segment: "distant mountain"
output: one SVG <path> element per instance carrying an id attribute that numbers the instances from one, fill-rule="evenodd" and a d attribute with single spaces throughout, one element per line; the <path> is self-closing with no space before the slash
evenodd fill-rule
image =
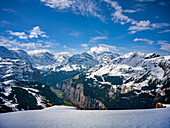
<path id="1" fill-rule="evenodd" d="M 88 52 L 89 54 L 93 56 L 93 58 L 97 60 L 98 62 L 98 63 L 102 64 L 106 64 L 110 62 L 112 60 L 121 55 L 119 55 L 119 54 L 107 51 L 100 52 L 96 52 L 95 51 L 91 52 Z"/>
<path id="2" fill-rule="evenodd" d="M 66 63 L 71 56 L 68 52 L 59 52 L 61 53 L 56 53 L 54 57 L 58 65 L 62 65 Z"/>
<path id="3" fill-rule="evenodd" d="M 22 50 L 11 50 L 9 51 L 13 54 L 14 58 L 19 58 L 26 61 L 30 63 L 32 63 L 32 59 L 31 58 L 26 51 Z"/>
<path id="4" fill-rule="evenodd" d="M 37 52 L 29 52 L 29 56 L 30 56 L 32 60 L 32 64 L 38 69 L 43 72 L 43 71 L 47 71 L 53 68 L 53 64 L 57 63 L 56 62 L 56 61 L 53 54 L 52 54 L 48 52 L 41 51 Z"/>
<path id="5" fill-rule="evenodd" d="M 45 83 L 50 84 L 48 85 L 56 87 L 55 86 L 55 84 L 63 80 L 67 79 L 76 75 L 77 74 L 82 72 L 83 71 L 95 66 L 99 64 L 103 64 L 107 63 L 112 60 L 116 57 L 120 55 L 116 54 L 115 54 L 111 52 L 105 52 L 105 51 L 98 54 L 93 52 L 86 52 L 81 54 L 77 54 L 72 56 L 67 60 L 65 64 L 58 66 L 57 66 L 50 71 L 50 72 L 43 75 L 43 79 Z"/>
<path id="6" fill-rule="evenodd" d="M 35 67 L 41 71 L 41 73 L 49 72 L 50 70 L 55 69 L 55 67 L 65 64 L 70 56 L 69 54 L 65 52 L 56 54 L 57 55 L 54 55 L 46 51 L 40 50 L 38 51 L 34 51 L 28 52 L 29 55 L 31 59 L 31 61 L 34 66 Z"/>
<path id="7" fill-rule="evenodd" d="M 146 54 L 138 52 L 132 52 L 125 55 L 117 57 L 111 61 L 107 64 L 103 65 L 98 65 L 87 70 L 79 74 L 72 78 L 63 81 L 57 84 L 57 87 L 63 90 L 65 94 L 65 99 L 69 100 L 76 106 L 83 109 L 115 109 L 138 108 L 150 108 L 154 107 L 157 102 L 170 103 L 170 56 L 162 56 L 155 54 Z"/>
<path id="8" fill-rule="evenodd" d="M 22 50 L 9 50 L 6 48 L 2 46 L 0 46 L 0 57 L 6 57 L 17 58 L 27 61 L 29 63 L 30 63 L 42 73 L 48 72 L 54 68 L 55 70 L 55 67 L 62 65 L 66 63 L 70 57 L 70 55 L 66 52 L 58 53 L 55 55 L 52 54 L 47 51 L 41 50 L 32 51 L 27 53 L 26 51 Z"/>
<path id="9" fill-rule="evenodd" d="M 78 54 L 71 56 L 65 64 L 58 66 L 57 66 L 50 71 L 50 72 L 43 75 L 43 81 L 51 86 L 55 87 L 55 84 L 61 81 L 69 78 L 85 70 L 86 69 L 87 69 L 98 64 L 97 60 L 95 60 L 92 56 L 87 53 L 81 53 L 83 54 Z"/>

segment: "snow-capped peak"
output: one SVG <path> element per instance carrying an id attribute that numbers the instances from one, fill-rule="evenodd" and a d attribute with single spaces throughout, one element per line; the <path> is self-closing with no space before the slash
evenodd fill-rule
<path id="1" fill-rule="evenodd" d="M 59 52 L 61 53 L 56 53 L 54 57 L 57 61 L 61 62 L 65 59 L 67 59 L 72 56 L 67 52 Z"/>
<path id="2" fill-rule="evenodd" d="M 105 64 L 109 62 L 115 58 L 119 56 L 120 55 L 113 52 L 114 51 L 116 50 L 116 47 L 114 46 L 103 44 L 99 44 L 98 48 L 97 46 L 91 48 L 91 50 L 86 53 L 91 54 L 89 55 L 93 56 L 94 59 L 98 60 L 100 64 Z"/>
<path id="3" fill-rule="evenodd" d="M 139 52 L 131 52 L 129 53 L 128 53 L 122 56 L 122 58 L 126 58 L 138 56 L 143 57 L 147 56 L 146 55 L 146 54 Z"/>

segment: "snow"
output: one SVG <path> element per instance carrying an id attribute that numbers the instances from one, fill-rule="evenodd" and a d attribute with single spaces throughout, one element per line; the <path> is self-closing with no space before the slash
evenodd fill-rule
<path id="1" fill-rule="evenodd" d="M 9 96 L 12 90 L 10 86 L 7 86 L 5 89 L 4 87 L 5 93 L 2 93 L 6 96 Z"/>
<path id="2" fill-rule="evenodd" d="M 15 80 L 8 80 L 2 83 L 6 84 L 4 85 L 8 85 L 8 84 L 12 86 L 16 85 L 15 84 Z"/>
<path id="3" fill-rule="evenodd" d="M 44 86 L 46 85 L 42 85 L 42 88 L 46 87 Z"/>
<path id="4" fill-rule="evenodd" d="M 12 108 L 17 108 L 15 107 L 19 104 L 10 103 L 13 101 L 11 99 L 10 101 L 6 101 L 4 105 L 5 105 Z"/>
<path id="5" fill-rule="evenodd" d="M 107 64 L 102 66 L 94 67 L 88 70 L 88 74 L 86 74 L 86 78 L 92 78 L 96 80 L 97 81 L 94 76 L 96 75 L 101 77 L 102 79 L 102 75 L 107 74 L 110 76 L 120 76 L 123 78 L 123 82 L 125 82 L 130 79 L 134 79 L 132 81 L 128 81 L 128 82 L 121 85 L 121 88 L 126 88 L 125 91 L 126 92 L 136 89 L 140 91 L 142 87 L 147 86 L 148 86 L 148 81 L 152 81 L 157 79 L 159 80 L 163 80 L 168 78 L 164 77 L 166 71 L 166 75 L 169 72 L 168 67 L 170 63 L 169 59 L 170 57 L 169 56 L 163 57 L 155 57 L 147 59 L 144 59 L 148 56 L 152 55 L 153 54 L 149 54 L 147 55 L 143 53 L 137 52 L 132 52 L 121 56 L 120 56 L 114 59 Z M 134 82 L 136 81 L 146 77 L 147 75 L 147 78 L 140 82 Z M 165 69 L 164 69 L 159 65 L 161 64 L 163 65 Z M 161 84 L 156 87 L 160 87 L 164 85 Z M 147 90 L 149 94 L 151 94 L 150 91 L 151 90 Z M 164 95 L 163 91 L 161 94 Z M 105 82 L 104 79 L 103 82 Z"/>
<path id="6" fill-rule="evenodd" d="M 35 93 L 39 92 L 39 90 L 32 88 L 18 87 L 21 88 L 31 93 L 33 93 L 29 91 L 37 92 Z"/>
<path id="7" fill-rule="evenodd" d="M 28 128 L 32 127 L 37 128 L 55 128 L 53 127 L 60 128 L 137 128 L 135 127 L 142 128 L 150 127 L 157 128 L 169 128 L 170 122 L 170 109 L 169 107 L 165 108 L 157 109 L 134 110 L 77 110 L 73 107 L 61 106 L 56 106 L 42 110 L 21 111 L 17 112 L 8 113 L 0 114 L 0 127 L 3 128 L 11 128 L 15 127 L 20 128 Z"/>
<path id="8" fill-rule="evenodd" d="M 33 73 L 37 70 L 33 68 L 31 64 L 26 62 L 26 61 L 14 58 L 0 58 L 0 78 L 4 79 L 3 80 L 4 83 L 5 81 L 4 82 L 5 78 L 7 80 L 13 79 L 14 80 L 27 81 L 32 80 L 33 76 L 31 76 L 31 73 Z M 30 73 L 27 73 L 28 72 Z"/>

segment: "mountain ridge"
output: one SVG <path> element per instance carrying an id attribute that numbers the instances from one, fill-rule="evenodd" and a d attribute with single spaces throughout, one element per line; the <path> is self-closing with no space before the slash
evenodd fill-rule
<path id="1" fill-rule="evenodd" d="M 22 50 L 9 50 L 4 47 L 0 47 L 0 66 L 1 64 L 0 70 L 3 71 L 0 75 L 1 79 L 1 93 L 4 99 L 0 100 L 3 104 L 12 103 L 18 103 L 14 99 L 16 98 L 16 94 L 19 95 L 18 91 L 25 92 L 30 95 L 31 94 L 37 97 L 32 97 L 35 104 L 42 106 L 42 102 L 49 103 L 46 101 L 41 101 L 43 93 L 52 102 L 61 104 L 62 100 L 58 98 L 50 91 L 48 86 L 38 83 L 34 83 L 39 80 L 48 85 L 61 90 L 64 92 L 64 100 L 69 101 L 81 109 L 117 109 L 140 108 L 153 108 L 157 102 L 170 103 L 170 56 L 163 56 L 153 53 L 147 54 L 139 52 L 131 52 L 124 55 L 120 55 L 107 50 L 99 49 L 99 51 L 91 51 L 73 55 L 71 56 L 66 53 L 59 53 L 55 55 L 52 54 L 47 51 L 38 51 L 29 54 Z M 12 94 L 13 101 L 9 100 L 4 94 Z M 12 90 L 16 93 L 11 93 L 11 89 Z M 48 91 L 50 95 L 50 98 L 47 93 Z M 35 109 L 35 105 L 31 107 Z M 39 72 L 39 71 L 41 71 L 41 76 Z M 18 105 L 14 105 L 15 108 Z M 44 86 L 46 87 L 44 91 Z"/>
<path id="2" fill-rule="evenodd" d="M 63 81 L 56 84 L 56 86 L 64 91 L 66 99 L 71 101 L 73 104 L 81 109 L 116 109 L 139 108 L 154 108 L 156 103 L 161 101 L 163 103 L 170 103 L 170 70 L 169 65 L 170 67 L 170 56 L 160 56 L 152 54 L 146 54 L 138 52 L 133 52 L 120 56 L 114 59 L 109 63 L 105 65 L 100 65 L 93 67 L 88 70 L 69 79 Z"/>

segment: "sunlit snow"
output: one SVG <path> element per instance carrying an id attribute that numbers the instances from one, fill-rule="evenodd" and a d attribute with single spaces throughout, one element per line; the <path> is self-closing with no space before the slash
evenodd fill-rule
<path id="1" fill-rule="evenodd" d="M 144 128 L 148 127 L 157 128 L 169 128 L 170 124 L 170 108 L 153 109 L 135 110 L 77 110 L 73 107 L 59 106 L 54 106 L 54 107 L 43 109 L 45 110 L 35 110 L 18 112 L 14 112 L 10 113 L 0 114 L 0 127 L 3 128 L 14 128 L 12 127 L 21 128 L 32 128 L 30 127 L 37 128 Z"/>

